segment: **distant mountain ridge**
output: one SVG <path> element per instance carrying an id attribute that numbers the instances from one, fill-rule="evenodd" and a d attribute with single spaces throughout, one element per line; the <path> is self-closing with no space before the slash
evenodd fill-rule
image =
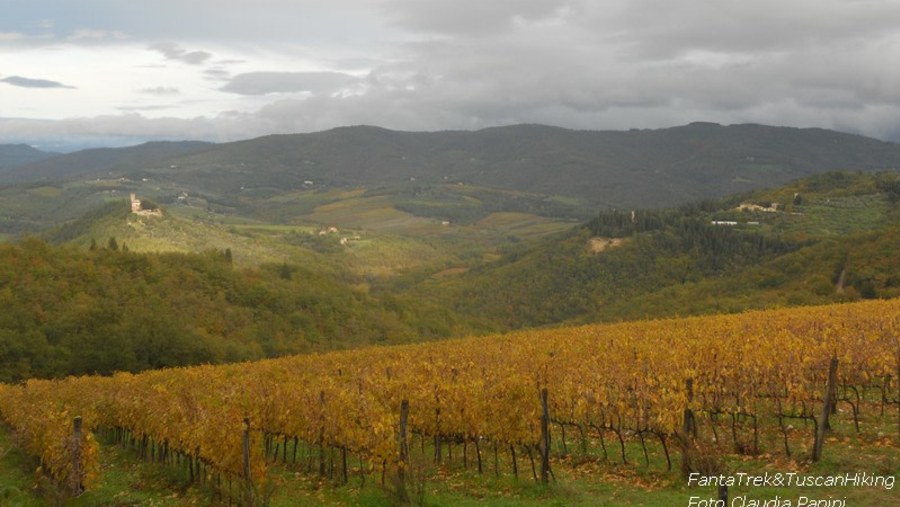
<path id="1" fill-rule="evenodd" d="M 112 170 L 118 171 L 151 170 L 172 158 L 203 150 L 215 145 L 211 143 L 196 141 L 187 141 L 173 142 L 164 141 L 145 143 L 137 146 L 124 148 L 98 148 L 83 150 L 51 158 L 47 157 L 30 164 L 21 164 L 0 177 L 0 183 L 21 183 L 45 180 L 69 179 L 80 177 L 98 177 Z"/>
<path id="2" fill-rule="evenodd" d="M 24 144 L 4 144 L 0 146 L 0 171 L 36 162 L 59 155 L 56 153 L 46 152 Z"/>
<path id="3" fill-rule="evenodd" d="M 539 125 L 519 125 L 471 131 L 403 132 L 368 126 L 345 127 L 308 134 L 272 135 L 250 140 L 222 144 L 192 143 L 151 143 L 131 148 L 82 151 L 18 168 L 0 175 L 0 183 L 118 175 L 149 175 L 208 192 L 236 195 L 247 189 L 267 188 L 277 192 L 300 188 L 307 182 L 331 186 L 374 186 L 414 182 L 418 185 L 457 183 L 542 194 L 575 197 L 598 207 L 662 207 L 780 184 L 790 180 L 832 170 L 874 170 L 900 167 L 900 145 L 823 129 L 805 129 L 748 124 L 725 126 L 709 123 L 694 123 L 684 126 L 653 130 L 607 131 L 579 131 Z"/>

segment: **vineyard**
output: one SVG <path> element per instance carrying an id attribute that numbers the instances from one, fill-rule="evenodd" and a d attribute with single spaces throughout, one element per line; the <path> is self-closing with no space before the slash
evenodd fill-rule
<path id="1" fill-rule="evenodd" d="M 813 442 L 811 460 L 820 458 L 829 416 L 839 404 L 858 426 L 861 411 L 872 410 L 900 430 L 900 299 L 717 316 L 540 330 L 422 344 L 299 356 L 236 365 L 191 367 L 105 377 L 83 377 L 0 386 L 0 411 L 25 451 L 40 458 L 43 473 L 76 494 L 100 480 L 95 434 L 132 445 L 142 457 L 183 467 L 194 481 L 208 485 L 230 501 L 260 506 L 271 491 L 270 470 L 279 462 L 346 482 L 354 476 L 374 475 L 403 495 L 410 475 L 410 447 L 428 448 L 438 462 L 444 453 L 462 447 L 465 463 L 480 473 L 529 475 L 539 482 L 554 481 L 555 448 L 573 445 L 596 450 L 602 459 L 627 462 L 626 444 L 640 443 L 638 460 L 646 460 L 650 444 L 663 450 L 666 466 L 718 474 L 716 456 L 727 441 L 729 452 L 759 454 L 763 431 L 779 435 L 778 446 L 764 451 L 787 455 L 799 452 L 798 442 Z"/>

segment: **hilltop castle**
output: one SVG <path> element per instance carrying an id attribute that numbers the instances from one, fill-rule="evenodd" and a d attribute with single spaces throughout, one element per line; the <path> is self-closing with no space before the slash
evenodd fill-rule
<path id="1" fill-rule="evenodd" d="M 130 193 L 131 212 L 143 216 L 162 216 L 162 212 L 159 208 L 151 209 L 144 209 L 142 205 L 142 201 L 136 197 L 136 193 Z"/>

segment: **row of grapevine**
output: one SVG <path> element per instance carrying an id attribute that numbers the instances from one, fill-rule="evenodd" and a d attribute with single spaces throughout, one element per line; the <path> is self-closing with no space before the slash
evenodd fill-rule
<path id="1" fill-rule="evenodd" d="M 0 414 L 25 437 L 30 452 L 53 464 L 59 457 L 71 415 L 82 415 L 88 428 L 121 428 L 140 438 L 150 438 L 229 477 L 263 484 L 267 467 L 260 439 L 277 437 L 359 456 L 372 468 L 403 469 L 397 435 L 403 401 L 407 402 L 409 432 L 434 441 L 439 453 L 441 440 L 503 449 L 536 451 L 543 456 L 540 391 L 549 392 L 549 411 L 555 424 L 616 435 L 621 444 L 625 435 L 656 436 L 664 443 L 681 432 L 686 412 L 710 417 L 731 416 L 734 420 L 810 416 L 822 403 L 831 358 L 839 361 L 839 381 L 844 390 L 861 386 L 880 388 L 890 403 L 900 402 L 890 381 L 898 376 L 900 340 L 900 300 L 871 302 L 718 316 L 541 330 L 423 344 L 302 356 L 225 366 L 207 366 L 54 381 L 36 381 L 0 390 Z M 244 420 L 249 421 L 252 444 L 248 453 Z"/>
<path id="2" fill-rule="evenodd" d="M 73 494 L 78 494 L 95 483 L 99 475 L 98 445 L 89 427 L 82 429 L 82 417 L 92 421 L 95 415 L 91 402 L 85 403 L 80 398 L 88 394 L 82 390 L 82 379 L 68 379 L 56 382 L 36 380 L 30 380 L 20 387 L 0 385 L 0 413 L 5 421 L 15 428 L 17 437 L 24 451 L 39 458 L 41 471 Z"/>

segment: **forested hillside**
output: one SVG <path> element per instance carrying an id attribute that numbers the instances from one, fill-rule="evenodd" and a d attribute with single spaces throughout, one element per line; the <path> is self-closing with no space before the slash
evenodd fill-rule
<path id="1" fill-rule="evenodd" d="M 798 181 L 781 188 L 662 210 L 603 211 L 589 222 L 535 241 L 491 243 L 490 251 L 454 236 L 434 236 L 430 243 L 376 236 L 343 246 L 337 237 L 293 228 L 254 226 L 219 236 L 223 229 L 174 218 L 136 218 L 117 200 L 45 236 L 64 246 L 53 246 L 33 238 L 0 247 L 0 378 L 5 380 L 227 362 L 380 343 L 400 343 L 472 333 L 577 322 L 614 321 L 900 296 L 900 219 L 900 179 L 895 171 L 875 174 L 831 173 Z M 216 239 L 216 249 L 198 253 L 150 253 L 193 231 L 200 244 Z M 126 231 L 121 235 L 96 236 L 100 231 Z M 259 257 L 258 262 L 235 263 L 237 258 Z M 240 239 L 239 253 L 225 245 Z M 146 253 L 128 251 L 143 244 Z"/>
<path id="2" fill-rule="evenodd" d="M 0 245 L 0 380 L 9 382 L 27 378 L 132 371 L 180 365 L 229 362 L 378 343 L 396 343 L 450 335 L 454 319 L 446 312 L 427 312 L 427 307 L 379 300 L 355 291 L 335 279 L 300 266 L 270 265 L 251 270 L 233 268 L 227 251 L 198 254 L 139 254 L 120 250 L 113 238 L 92 252 L 52 246 L 33 238 L 14 245 Z"/>
<path id="3" fill-rule="evenodd" d="M 536 244 L 519 247 L 497 262 L 483 265 L 450 280 L 422 280 L 413 290 L 420 299 L 448 301 L 459 314 L 483 317 L 506 328 L 541 326 L 568 321 L 585 322 L 741 311 L 749 309 L 900 296 L 900 208 L 900 179 L 895 171 L 875 175 L 832 173 L 800 181 L 783 188 L 663 210 L 606 211 L 579 228 Z M 771 211 L 774 202 L 782 211 Z"/>
<path id="4" fill-rule="evenodd" d="M 771 190 L 664 210 L 605 211 L 581 226 L 535 241 L 505 244 L 492 254 L 454 236 L 436 237 L 431 244 L 380 236 L 343 247 L 337 238 L 291 229 L 266 235 L 222 231 L 208 224 L 193 229 L 201 243 L 216 238 L 218 248 L 201 253 L 136 253 L 130 248 L 163 249 L 167 237 L 190 223 L 168 218 L 134 219 L 121 202 L 115 201 L 46 236 L 67 246 L 54 246 L 35 239 L 0 246 L 0 377 L 4 380 L 151 368 L 211 362 L 218 363 L 379 343 L 398 343 L 480 332 L 572 323 L 739 311 L 749 309 L 900 296 L 900 212 L 900 180 L 895 172 L 873 174 L 829 173 Z M 409 268 L 384 270 L 386 256 L 394 256 Z M 234 263 L 237 256 L 261 258 L 259 262 Z M 100 231 L 124 231 L 123 235 L 95 236 Z M 243 245 L 237 254 L 227 244 Z"/>

